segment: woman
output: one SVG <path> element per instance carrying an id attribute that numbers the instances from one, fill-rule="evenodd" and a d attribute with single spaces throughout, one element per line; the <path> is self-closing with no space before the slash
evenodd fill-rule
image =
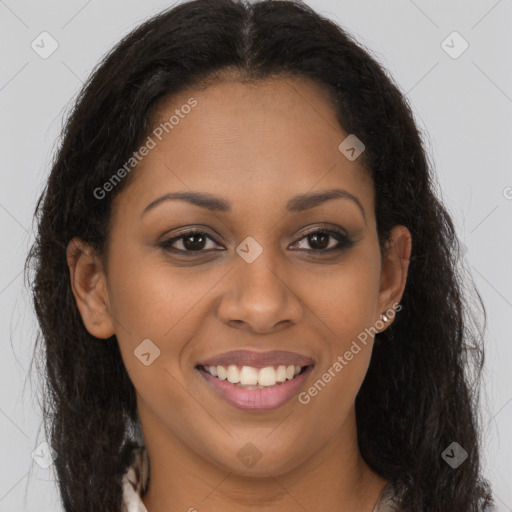
<path id="1" fill-rule="evenodd" d="M 55 464 L 65 511 L 245 510 L 482 511 L 491 505 L 490 487 L 481 476 L 477 417 L 478 379 L 484 358 L 462 290 L 458 242 L 452 220 L 435 193 L 434 178 L 408 103 L 383 69 L 350 35 L 300 2 L 263 0 L 249 5 L 233 0 L 196 0 L 179 5 L 143 23 L 112 50 L 87 82 L 67 123 L 48 184 L 37 205 L 38 236 L 26 264 L 34 262 L 33 294 L 44 343 L 47 390 L 44 412 L 48 438 L 58 454 Z"/>

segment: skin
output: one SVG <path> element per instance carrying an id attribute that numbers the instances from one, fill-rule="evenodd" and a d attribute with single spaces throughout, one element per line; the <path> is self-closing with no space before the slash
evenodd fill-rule
<path id="1" fill-rule="evenodd" d="M 86 329 L 97 338 L 117 337 L 126 368 L 136 388 L 139 415 L 151 466 L 151 483 L 143 501 L 149 512 L 169 510 L 228 511 L 292 511 L 339 510 L 371 512 L 386 481 L 368 467 L 358 451 L 354 403 L 369 364 L 374 339 L 370 336 L 367 344 L 306 406 L 294 398 L 276 410 L 257 413 L 238 410 L 222 400 L 207 386 L 194 366 L 209 357 L 240 348 L 262 351 L 280 349 L 312 356 L 316 367 L 302 390 L 307 390 L 351 345 L 360 333 L 378 322 L 381 314 L 400 301 L 405 286 L 411 248 L 411 235 L 405 226 L 394 227 L 387 252 L 381 256 L 377 240 L 373 184 L 360 159 L 350 161 L 337 147 L 349 135 L 341 129 L 322 89 L 306 78 L 282 77 L 251 84 L 226 79 L 202 89 L 190 89 L 168 100 L 158 114 L 163 121 L 192 96 L 198 103 L 140 163 L 133 181 L 115 199 L 108 252 L 104 260 L 77 238 L 69 243 L 68 258 L 72 288 Z M 184 201 L 168 200 L 140 216 L 147 205 L 167 192 L 191 190 L 210 193 L 231 203 L 232 212 L 212 212 Z M 289 213 L 284 207 L 291 196 L 339 187 L 359 198 L 365 217 L 354 202 L 337 197 L 303 212 Z M 345 230 L 355 245 L 322 255 L 322 245 L 314 255 L 306 251 L 320 246 L 303 234 L 312 227 Z M 212 237 L 200 250 L 225 249 L 198 254 L 181 238 L 172 247 L 193 253 L 187 257 L 157 245 L 193 226 Z M 264 252 L 249 265 L 234 249 L 249 235 L 258 241 Z M 134 354 L 134 350 L 147 337 L 161 350 L 160 355 L 147 367 Z M 256 446 L 262 457 L 249 469 L 236 455 L 249 442 Z M 325 242 L 334 248 L 338 241 L 331 237 Z"/>

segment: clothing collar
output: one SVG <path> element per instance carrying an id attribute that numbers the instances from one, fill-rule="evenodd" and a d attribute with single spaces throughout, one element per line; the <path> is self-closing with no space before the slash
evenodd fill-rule
<path id="1" fill-rule="evenodd" d="M 121 512 L 148 512 L 142 501 L 141 496 L 146 492 L 149 478 L 149 460 L 147 451 L 145 445 L 132 449 L 132 462 L 125 472 L 122 478 L 123 500 Z"/>

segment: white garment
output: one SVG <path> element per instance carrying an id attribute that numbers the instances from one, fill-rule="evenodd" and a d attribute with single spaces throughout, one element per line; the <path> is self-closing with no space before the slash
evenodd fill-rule
<path id="1" fill-rule="evenodd" d="M 121 512 L 148 512 L 141 499 L 141 493 L 146 491 L 148 482 L 149 470 L 149 461 L 147 451 L 144 445 L 133 450 L 133 462 L 128 468 L 122 478 L 123 496 L 123 503 L 121 508 Z"/>

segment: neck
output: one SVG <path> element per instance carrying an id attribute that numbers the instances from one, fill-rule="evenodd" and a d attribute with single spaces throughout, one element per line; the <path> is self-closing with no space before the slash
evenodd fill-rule
<path id="1" fill-rule="evenodd" d="M 212 512 L 221 510 L 225 512 L 260 511 L 263 505 L 267 512 L 281 512 L 285 510 L 319 510 L 372 512 L 386 481 L 371 470 L 360 455 L 355 424 L 355 412 L 351 411 L 342 429 L 338 432 L 310 457 L 291 469 L 278 474 L 265 471 L 257 476 L 243 475 L 218 466 L 204 457 L 188 449 L 186 445 L 169 436 L 169 431 L 144 428 L 146 444 L 150 460 L 150 477 L 149 488 L 142 500 L 148 512 L 158 512 L 166 510 Z"/>

